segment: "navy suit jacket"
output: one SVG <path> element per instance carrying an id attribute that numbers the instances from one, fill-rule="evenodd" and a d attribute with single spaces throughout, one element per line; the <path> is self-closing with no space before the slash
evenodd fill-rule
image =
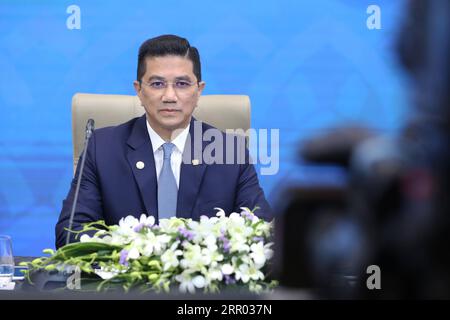
<path id="1" fill-rule="evenodd" d="M 146 126 L 146 115 L 133 119 L 119 126 L 103 128 L 95 130 L 89 142 L 72 229 L 80 230 L 83 223 L 104 220 L 109 225 L 118 223 L 121 218 L 130 215 L 137 217 L 144 213 L 158 218 L 157 189 L 157 178 L 154 160 L 153 150 Z M 181 166 L 177 206 L 177 217 L 190 218 L 198 220 L 201 215 L 214 216 L 216 212 L 215 207 L 220 207 L 228 214 L 232 212 L 240 212 L 240 207 L 259 208 L 255 214 L 267 220 L 273 218 L 270 207 L 259 184 L 256 172 L 253 165 L 246 160 L 244 164 L 207 164 L 203 162 L 197 165 L 182 162 Z M 63 229 L 68 227 L 70 214 L 74 197 L 75 188 L 79 174 L 77 169 L 69 192 L 64 202 L 56 228 L 56 248 L 65 245 L 67 232 Z M 188 139 L 194 140 L 194 118 L 192 118 Z M 213 127 L 201 122 L 202 133 Z M 141 160 L 146 166 L 139 170 L 136 165 Z M 192 147 L 184 150 L 193 156 L 194 148 Z M 202 143 L 203 150 L 212 141 Z M 226 151 L 224 147 L 222 152 L 225 160 Z M 222 133 L 224 142 L 226 135 Z M 75 241 L 72 235 L 71 242 Z"/>

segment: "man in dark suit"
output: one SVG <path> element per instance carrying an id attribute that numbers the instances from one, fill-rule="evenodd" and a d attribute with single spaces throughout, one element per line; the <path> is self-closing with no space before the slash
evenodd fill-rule
<path id="1" fill-rule="evenodd" d="M 247 150 L 240 154 L 239 137 L 230 137 L 234 144 L 231 151 L 225 142 L 230 136 L 220 133 L 215 136 L 218 141 L 207 142 L 201 138 L 207 130 L 218 130 L 194 119 L 192 115 L 205 84 L 201 79 L 201 71 L 199 53 L 186 39 L 171 35 L 166 35 L 147 40 L 142 44 L 139 51 L 137 77 L 134 87 L 146 112 L 144 116 L 130 120 L 122 125 L 95 130 L 89 144 L 72 229 L 79 231 L 84 223 L 103 220 L 108 224 L 117 224 L 122 217 L 129 215 L 139 216 L 143 213 L 160 218 L 180 217 L 198 219 L 201 215 L 214 216 L 218 206 L 227 213 L 240 212 L 240 207 L 259 208 L 254 213 L 268 221 L 272 218 L 271 210 L 260 187 L 254 166 L 250 163 Z M 63 202 L 63 207 L 56 228 L 56 248 L 65 245 L 70 213 L 79 172 L 78 167 L 68 195 Z M 216 159 L 217 154 L 228 160 L 214 162 L 204 158 L 205 154 Z M 204 152 L 209 144 L 220 141 L 224 143 L 216 144 L 213 153 Z M 195 152 L 197 146 L 201 151 L 202 159 Z"/>

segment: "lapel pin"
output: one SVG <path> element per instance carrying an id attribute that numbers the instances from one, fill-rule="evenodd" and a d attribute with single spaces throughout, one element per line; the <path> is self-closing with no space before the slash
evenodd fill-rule
<path id="1" fill-rule="evenodd" d="M 199 160 L 197 159 L 193 159 L 192 161 L 192 165 L 196 166 L 197 165 L 199 164 Z"/>
<path id="2" fill-rule="evenodd" d="M 144 168 L 145 166 L 144 162 L 140 161 L 139 160 L 136 164 L 136 168 L 140 170 Z"/>

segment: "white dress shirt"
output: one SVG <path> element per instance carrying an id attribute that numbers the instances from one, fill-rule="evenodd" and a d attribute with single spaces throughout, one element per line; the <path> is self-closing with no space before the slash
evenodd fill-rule
<path id="1" fill-rule="evenodd" d="M 181 169 L 182 157 L 185 146 L 186 140 L 189 133 L 190 123 L 186 128 L 182 130 L 180 134 L 171 142 L 175 145 L 171 155 L 171 166 L 178 188 L 179 188 L 180 173 Z M 155 163 L 155 167 L 158 180 L 162 168 L 163 162 L 163 158 L 164 152 L 162 146 L 166 141 L 159 136 L 153 129 L 149 124 L 147 120 L 146 123 L 153 150 L 154 157 Z"/>

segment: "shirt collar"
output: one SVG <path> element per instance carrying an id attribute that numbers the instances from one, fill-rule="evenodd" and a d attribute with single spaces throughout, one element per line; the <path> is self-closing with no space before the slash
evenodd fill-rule
<path id="1" fill-rule="evenodd" d="M 159 136 L 150 125 L 146 119 L 146 121 L 147 129 L 150 137 L 153 150 L 154 154 L 166 141 Z M 171 143 L 173 143 L 180 152 L 181 153 L 183 153 L 187 137 L 189 133 L 190 127 L 190 121 L 188 125 L 185 129 L 184 128 L 181 132 Z"/>

